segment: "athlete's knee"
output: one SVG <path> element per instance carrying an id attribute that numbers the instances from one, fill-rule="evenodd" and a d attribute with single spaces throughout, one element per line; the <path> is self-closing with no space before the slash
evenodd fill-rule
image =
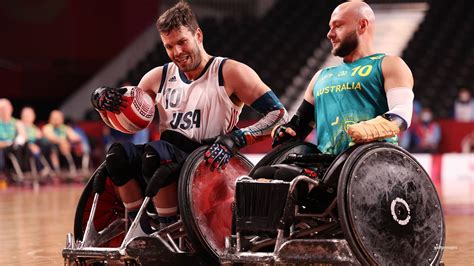
<path id="1" fill-rule="evenodd" d="M 114 143 L 109 149 L 106 155 L 106 166 L 109 176 L 113 183 L 117 186 L 123 186 L 135 176 L 134 170 L 136 167 L 133 163 L 133 161 L 129 154 L 127 154 L 126 149 L 123 144 L 119 143 Z"/>
<path id="2" fill-rule="evenodd" d="M 144 149 L 144 152 L 142 158 L 142 172 L 143 176 L 147 182 L 149 182 L 151 178 L 158 168 L 160 166 L 161 158 L 157 150 L 150 146 L 151 145 L 146 145 Z"/>

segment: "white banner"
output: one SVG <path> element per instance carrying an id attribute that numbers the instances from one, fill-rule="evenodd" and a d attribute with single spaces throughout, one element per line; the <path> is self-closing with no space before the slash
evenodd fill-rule
<path id="1" fill-rule="evenodd" d="M 470 205 L 474 204 L 474 154 L 444 154 L 442 161 L 441 176 L 442 194 L 445 205 Z"/>

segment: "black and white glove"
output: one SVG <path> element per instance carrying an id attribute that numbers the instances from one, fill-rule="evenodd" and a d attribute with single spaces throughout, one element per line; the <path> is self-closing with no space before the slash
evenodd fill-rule
<path id="1" fill-rule="evenodd" d="M 223 135 L 219 136 L 209 149 L 205 152 L 204 157 L 206 163 L 210 165 L 210 170 L 212 171 L 219 168 L 225 169 L 226 165 L 239 149 L 236 138 L 232 134 Z"/>
<path id="2" fill-rule="evenodd" d="M 124 93 L 128 90 L 125 88 L 98 87 L 100 88 L 95 89 L 91 96 L 91 100 L 93 107 L 101 111 L 107 110 L 115 113 L 119 113 L 121 107 L 126 107 L 126 103 L 123 97 Z"/>
<path id="3" fill-rule="evenodd" d="M 272 147 L 275 147 L 293 138 L 296 138 L 296 136 L 293 136 L 286 132 L 287 128 L 290 128 L 294 130 L 289 123 L 281 125 L 280 125 L 274 128 L 271 135 L 272 137 Z"/>
<path id="4" fill-rule="evenodd" d="M 314 128 L 315 124 L 314 109 L 314 105 L 305 100 L 304 99 L 299 108 L 295 114 L 288 123 L 275 127 L 272 133 L 272 147 L 276 147 L 276 146 L 288 141 L 291 139 L 295 139 L 304 140 Z"/>

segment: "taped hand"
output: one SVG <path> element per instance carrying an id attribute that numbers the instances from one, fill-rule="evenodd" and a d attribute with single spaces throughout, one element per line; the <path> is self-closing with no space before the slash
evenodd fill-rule
<path id="1" fill-rule="evenodd" d="M 347 132 L 349 136 L 351 136 L 355 143 L 361 143 L 375 141 L 381 139 L 392 137 L 400 133 L 400 129 L 395 122 L 390 121 L 385 118 L 381 116 L 377 116 L 377 117 L 370 120 L 360 122 L 349 126 Z"/>

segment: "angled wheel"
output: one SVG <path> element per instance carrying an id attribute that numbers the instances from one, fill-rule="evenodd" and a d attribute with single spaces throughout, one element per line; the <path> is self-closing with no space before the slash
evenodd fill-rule
<path id="1" fill-rule="evenodd" d="M 104 191 L 99 198 L 96 211 L 93 222 L 96 232 L 100 231 L 117 220 L 124 218 L 125 210 L 123 205 L 113 186 L 111 179 L 107 178 Z M 80 197 L 75 215 L 74 224 L 74 234 L 76 239 L 81 240 L 83 239 L 84 233 L 91 210 L 94 197 L 93 188 L 93 177 L 87 183 Z M 106 242 L 100 246 L 107 247 L 119 247 L 125 235 L 123 233 Z"/>
<path id="2" fill-rule="evenodd" d="M 399 265 L 414 265 L 437 264 L 441 260 L 445 237 L 445 224 L 440 202 L 433 184 L 429 176 L 415 159 L 403 149 L 388 143 L 372 143 L 359 146 L 349 155 L 342 169 L 338 186 L 338 196 L 337 200 L 339 216 L 344 234 L 353 252 L 362 264 Z"/>
<path id="3" fill-rule="evenodd" d="M 317 146 L 311 143 L 302 141 L 291 141 L 280 145 L 275 148 L 264 156 L 253 168 L 249 175 L 252 176 L 256 169 L 263 166 L 267 166 L 280 163 L 285 160 L 288 155 L 293 153 L 300 154 L 318 153 L 319 151 L 317 148 Z"/>
<path id="4" fill-rule="evenodd" d="M 249 160 L 239 153 L 232 158 L 224 170 L 211 172 L 203 159 L 203 154 L 207 150 L 208 146 L 203 146 L 190 154 L 183 166 L 179 179 L 179 189 L 178 187 L 180 213 L 187 235 L 193 244 L 194 248 L 199 255 L 207 261 L 213 263 L 217 263 L 220 254 L 224 253 L 224 245 L 225 237 L 231 235 L 232 203 L 234 199 L 235 189 L 235 182 L 238 177 L 243 175 L 247 175 L 253 166 Z"/>

